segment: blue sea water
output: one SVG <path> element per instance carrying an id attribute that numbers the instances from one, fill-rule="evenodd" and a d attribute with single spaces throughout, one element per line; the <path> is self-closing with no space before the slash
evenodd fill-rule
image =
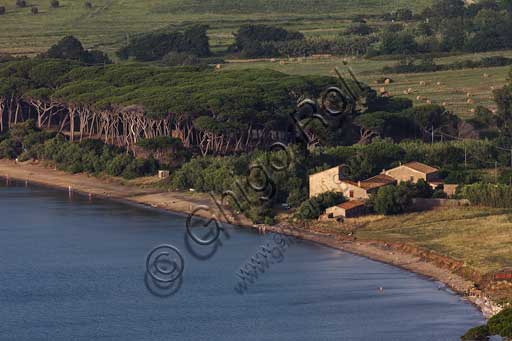
<path id="1" fill-rule="evenodd" d="M 214 248 L 187 242 L 184 217 L 107 201 L 86 198 L 47 188 L 11 183 L 7 187 L 4 181 L 0 186 L 0 340 L 382 340 L 457 340 L 469 328 L 485 322 L 477 309 L 436 282 L 391 266 L 307 242 L 289 245 L 282 262 L 274 264 L 252 284 L 243 296 L 235 292 L 236 279 L 235 272 L 255 253 L 266 237 L 245 229 L 229 228 L 229 238 L 221 236 L 221 243 Z M 146 274 L 146 257 L 153 248 L 162 244 L 172 244 L 180 250 L 184 260 L 184 269 L 181 279 L 169 287 L 156 285 Z"/>

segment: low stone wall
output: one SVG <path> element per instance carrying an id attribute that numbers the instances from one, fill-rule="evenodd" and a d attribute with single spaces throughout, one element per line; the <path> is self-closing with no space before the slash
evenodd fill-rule
<path id="1" fill-rule="evenodd" d="M 450 207 L 469 206 L 470 204 L 469 200 L 465 199 L 458 200 L 456 199 L 435 199 L 417 198 L 413 199 L 412 209 L 419 210 L 425 210 L 432 209 L 438 207 Z"/>

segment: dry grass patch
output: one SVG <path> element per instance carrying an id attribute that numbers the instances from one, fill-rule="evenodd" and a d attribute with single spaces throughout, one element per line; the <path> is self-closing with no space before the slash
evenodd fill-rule
<path id="1" fill-rule="evenodd" d="M 406 242 L 414 245 L 432 250 L 440 254 L 459 260 L 483 273 L 493 271 L 512 266 L 512 210 L 505 210 L 472 207 L 460 208 L 441 209 L 427 212 L 415 213 L 392 217 L 387 217 L 367 224 L 356 232 L 357 239 L 376 240 L 395 242 Z"/>

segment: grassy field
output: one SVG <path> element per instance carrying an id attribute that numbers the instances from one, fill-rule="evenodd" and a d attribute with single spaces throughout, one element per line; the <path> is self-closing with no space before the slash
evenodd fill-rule
<path id="1" fill-rule="evenodd" d="M 85 9 L 85 0 L 60 0 L 61 8 L 50 9 L 50 0 L 28 0 L 28 6 L 38 6 L 39 14 L 33 16 L 29 8 L 15 8 L 15 0 L 0 0 L 0 5 L 6 6 L 8 12 L 0 18 L 0 52 L 5 52 L 31 55 L 45 50 L 63 36 L 73 34 L 83 41 L 87 47 L 95 47 L 111 53 L 123 44 L 133 34 L 162 28 L 169 25 L 176 26 L 189 22 L 204 23 L 210 25 L 211 44 L 216 48 L 229 44 L 232 39 L 232 34 L 240 25 L 252 22 L 275 24 L 302 31 L 307 35 L 331 35 L 344 28 L 355 14 L 377 14 L 392 11 L 399 7 L 411 7 L 416 10 L 420 10 L 431 2 L 427 0 L 416 1 L 412 3 L 404 0 L 385 1 L 381 0 L 196 0 L 92 0 L 93 9 Z"/>
<path id="2" fill-rule="evenodd" d="M 483 273 L 502 269 L 506 267 L 512 267 L 512 214 L 512 210 L 503 210 L 473 207 L 461 207 L 409 214 L 393 217 L 387 217 L 370 223 L 356 232 L 356 238 L 363 239 L 389 241 L 401 241 L 410 243 L 429 249 L 458 260 L 463 260 L 468 265 Z"/>
<path id="3" fill-rule="evenodd" d="M 304 58 L 285 60 L 283 65 L 280 61 L 273 62 L 269 60 L 248 62 L 240 62 L 234 61 L 228 64 L 223 68 L 226 70 L 252 68 L 269 68 L 291 74 L 306 75 L 314 74 L 319 75 L 335 75 L 333 68 L 337 67 L 344 71 L 343 61 L 346 61 L 360 80 L 369 84 L 376 89 L 383 87 L 392 95 L 410 98 L 417 104 L 426 104 L 428 99 L 435 104 L 444 104 L 450 110 L 454 111 L 461 117 L 466 118 L 472 115 L 471 110 L 482 104 L 494 110 L 496 104 L 493 102 L 492 87 L 496 88 L 501 87 L 507 82 L 509 67 L 501 67 L 455 70 L 425 73 L 405 74 L 382 74 L 381 70 L 384 66 L 396 64 L 396 60 L 370 60 L 362 58 L 340 58 L 332 57 L 323 59 Z M 468 54 L 438 58 L 434 61 L 438 64 L 446 64 L 468 59 L 477 60 L 485 56 L 494 56 L 498 55 L 512 57 L 512 51 L 501 51 L 475 54 Z M 395 81 L 388 85 L 377 85 L 375 81 L 383 76 L 391 77 Z M 412 93 L 404 94 L 408 89 L 412 89 Z M 416 100 L 418 96 L 422 96 L 420 100 Z M 423 81 L 426 85 L 419 85 Z M 470 98 L 472 103 L 467 103 Z"/>

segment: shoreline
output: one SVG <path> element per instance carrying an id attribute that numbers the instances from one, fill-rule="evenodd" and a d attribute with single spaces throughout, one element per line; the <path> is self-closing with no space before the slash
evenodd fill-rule
<path id="1" fill-rule="evenodd" d="M 167 192 L 152 188 L 146 189 L 105 180 L 84 174 L 71 174 L 37 165 L 25 163 L 21 164 L 8 160 L 0 160 L 0 177 L 65 190 L 94 198 L 107 199 L 141 207 L 161 210 L 181 216 L 188 215 L 199 206 L 215 207 L 214 199 L 208 195 L 203 193 Z M 286 233 L 319 244 L 400 268 L 443 283 L 453 291 L 479 308 L 486 319 L 500 311 L 501 307 L 496 304 L 482 294 L 469 295 L 474 288 L 474 283 L 446 269 L 440 267 L 415 255 L 380 247 L 374 242 L 340 239 L 335 236 L 302 229 L 284 224 L 279 224 L 275 226 L 265 226 L 266 231 Z M 255 225 L 245 217 L 238 214 L 235 225 L 255 229 L 261 229 L 262 225 Z M 210 219 L 212 215 L 211 211 L 201 210 L 194 213 L 200 217 Z M 221 213 L 213 211 L 218 216 L 220 221 L 227 223 L 227 219 Z"/>

